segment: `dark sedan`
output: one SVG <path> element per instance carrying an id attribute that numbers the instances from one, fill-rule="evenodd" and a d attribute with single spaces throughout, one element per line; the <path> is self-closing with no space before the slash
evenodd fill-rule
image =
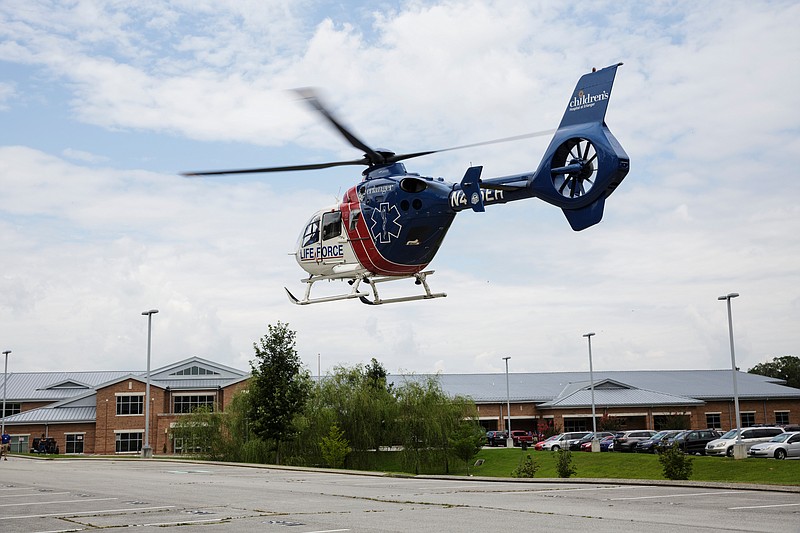
<path id="1" fill-rule="evenodd" d="M 636 443 L 634 448 L 634 452 L 641 453 L 656 453 L 660 447 L 664 446 L 670 438 L 674 437 L 685 430 L 662 430 L 655 434 L 652 438 Z"/>

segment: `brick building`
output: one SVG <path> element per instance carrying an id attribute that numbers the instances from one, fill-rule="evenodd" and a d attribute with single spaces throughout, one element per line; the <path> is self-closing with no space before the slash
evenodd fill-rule
<path id="1" fill-rule="evenodd" d="M 146 372 L 37 372 L 8 374 L 5 427 L 12 438 L 12 451 L 28 451 L 36 438 L 45 437 L 54 439 L 61 453 L 108 454 L 138 453 L 142 448 L 145 430 Z M 246 386 L 249 373 L 195 357 L 151 371 L 151 399 L 149 441 L 154 454 L 181 453 L 183 443 L 171 437 L 169 429 L 179 417 L 200 406 L 223 412 L 234 394 Z"/>
<path id="2" fill-rule="evenodd" d="M 688 429 L 720 428 L 726 430 L 736 427 L 731 370 L 661 370 L 657 371 L 616 371 L 594 372 L 595 413 L 599 421 L 603 416 L 613 417 L 622 429 L 660 429 L 676 416 L 683 415 L 688 422 Z M 554 372 L 550 373 L 509 373 L 510 416 L 512 428 L 534 432 L 543 425 L 551 425 L 564 431 L 591 431 L 591 389 L 588 372 Z M 757 425 L 800 425 L 800 390 L 786 386 L 783 380 L 737 371 L 737 381 L 742 427 Z M 444 374 L 439 377 L 446 392 L 471 397 L 478 407 L 480 422 L 488 430 L 505 428 L 507 412 L 506 374 Z"/>
<path id="3" fill-rule="evenodd" d="M 62 454 L 133 454 L 141 452 L 145 430 L 145 398 L 146 376 L 144 372 L 34 372 L 8 374 L 5 427 L 12 437 L 12 451 L 28 451 L 35 439 L 43 436 L 54 439 Z M 659 429 L 676 416 L 684 416 L 690 429 L 714 428 L 729 429 L 736 426 L 731 370 L 667 370 L 663 371 L 614 371 L 594 373 L 595 404 L 597 417 L 613 417 L 621 427 L 632 429 Z M 508 414 L 506 404 L 509 399 L 512 428 L 536 432 L 545 425 L 568 431 L 591 430 L 591 393 L 588 372 L 509 373 L 509 394 L 507 399 L 505 374 L 442 374 L 437 377 L 447 394 L 469 396 L 477 404 L 481 424 L 488 429 L 503 429 Z M 150 444 L 155 455 L 181 453 L 185 444 L 171 434 L 170 429 L 179 418 L 200 406 L 223 412 L 236 393 L 247 386 L 249 373 L 195 357 L 151 371 Z M 759 424 L 800 425 L 800 389 L 787 387 L 782 380 L 737 371 L 742 427 Z M 400 384 L 403 380 L 427 378 L 419 375 L 390 375 L 389 380 Z"/>

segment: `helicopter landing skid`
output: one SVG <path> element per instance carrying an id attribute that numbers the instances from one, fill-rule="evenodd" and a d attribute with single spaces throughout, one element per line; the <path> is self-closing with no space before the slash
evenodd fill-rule
<path id="1" fill-rule="evenodd" d="M 358 277 L 352 280 L 352 288 L 350 292 L 346 294 L 315 298 L 310 298 L 311 288 L 315 282 L 326 278 L 309 278 L 301 281 L 307 284 L 304 296 L 301 300 L 296 297 L 285 287 L 284 288 L 291 302 L 297 305 L 304 305 L 342 300 L 357 298 L 361 298 L 369 296 L 369 292 L 360 292 L 358 289 L 363 277 Z"/>
<path id="2" fill-rule="evenodd" d="M 311 289 L 314 283 L 323 279 L 330 279 L 325 277 L 309 278 L 301 280 L 307 284 L 304 296 L 301 300 L 295 296 L 285 287 L 286 294 L 291 302 L 297 305 L 305 305 L 358 298 L 364 303 L 370 305 L 380 305 L 384 304 L 446 297 L 446 293 L 432 293 L 425 277 L 435 272 L 431 270 L 405 276 L 383 276 L 377 277 L 359 276 L 349 282 L 353 285 L 349 293 L 316 298 L 310 298 Z M 401 297 L 380 298 L 376 284 L 395 280 L 414 278 L 417 285 L 421 285 L 424 289 L 424 294 Z M 366 282 L 371 287 L 371 292 L 358 291 L 362 281 Z"/>
<path id="3" fill-rule="evenodd" d="M 365 280 L 370 286 L 372 290 L 372 299 L 367 295 L 360 296 L 361 302 L 370 305 L 374 305 L 430 299 L 446 297 L 446 293 L 432 293 L 426 279 L 427 276 L 435 272 L 431 270 L 417 273 L 409 276 L 393 277 L 385 277 L 365 278 Z M 425 294 L 416 295 L 401 297 L 395 297 L 383 299 L 379 297 L 377 286 L 378 283 L 393 281 L 408 278 L 415 278 L 415 284 L 423 286 Z"/>

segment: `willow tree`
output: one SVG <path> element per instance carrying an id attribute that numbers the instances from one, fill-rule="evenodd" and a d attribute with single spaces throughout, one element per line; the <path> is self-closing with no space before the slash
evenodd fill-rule
<path id="1" fill-rule="evenodd" d="M 276 462 L 280 463 L 281 458 L 280 451 L 282 443 L 292 439 L 296 434 L 295 419 L 302 411 L 310 393 L 311 383 L 308 371 L 304 369 L 295 346 L 296 333 L 279 321 L 276 325 L 268 325 L 268 334 L 260 339 L 254 346 L 256 359 L 251 361 L 252 377 L 250 381 L 248 397 L 249 401 L 248 417 L 253 433 L 259 438 L 265 441 L 273 440 L 276 445 Z"/>
<path id="2" fill-rule="evenodd" d="M 443 390 L 437 377 L 429 377 L 407 380 L 394 391 L 397 399 L 398 416 L 396 420 L 399 440 L 403 450 L 403 460 L 406 466 L 417 474 L 423 469 L 439 468 L 449 473 L 449 459 L 456 454 L 452 438 L 470 418 L 475 409 L 472 401 L 462 397 L 450 398 Z"/>
<path id="3" fill-rule="evenodd" d="M 369 365 L 338 366 L 328 375 L 318 381 L 311 394 L 299 424 L 302 433 L 294 445 L 297 454 L 304 456 L 309 463 L 320 462 L 320 443 L 332 426 L 336 426 L 354 452 L 350 457 L 359 462 L 368 461 L 371 455 L 364 452 L 392 444 L 392 427 L 396 414 L 396 401 L 386 380 L 386 373 L 381 364 L 373 358 Z"/>

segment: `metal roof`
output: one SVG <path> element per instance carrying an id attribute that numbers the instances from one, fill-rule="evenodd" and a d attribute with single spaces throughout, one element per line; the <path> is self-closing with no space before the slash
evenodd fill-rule
<path id="1" fill-rule="evenodd" d="M 55 402 L 68 399 L 127 378 L 146 380 L 146 371 L 98 371 L 94 372 L 25 372 L 9 373 L 7 377 L 6 395 L 7 401 L 20 402 Z M 249 373 L 218 364 L 198 357 L 193 357 L 151 371 L 151 384 L 159 387 L 183 390 L 210 389 L 228 386 L 249 377 Z M 216 374 L 175 376 L 169 373 L 180 368 L 198 366 L 215 370 Z"/>
<path id="2" fill-rule="evenodd" d="M 700 400 L 640 389 L 600 389 L 594 391 L 595 405 L 599 407 L 638 406 L 682 406 L 701 405 L 705 402 Z M 553 401 L 540 404 L 540 407 L 565 408 L 583 408 L 591 405 L 591 391 L 588 387 L 571 393 L 566 396 L 554 399 Z"/>
<path id="3" fill-rule="evenodd" d="M 5 422 L 7 426 L 12 425 L 39 423 L 56 424 L 61 423 L 96 422 L 96 407 L 44 407 L 18 413 L 7 417 Z"/>
<path id="4" fill-rule="evenodd" d="M 652 370 L 648 371 L 594 371 L 593 376 L 596 384 L 604 380 L 613 380 L 633 388 L 699 400 L 733 398 L 732 370 Z M 589 383 L 589 372 L 552 372 L 548 373 L 508 373 L 510 400 L 517 403 L 522 402 L 542 403 L 551 401 Z M 506 373 L 488 374 L 442 374 L 438 375 L 442 387 L 447 394 L 467 396 L 477 403 L 497 403 L 506 401 Z M 782 380 L 738 371 L 737 376 L 738 393 L 741 399 L 764 398 L 777 398 L 800 399 L 800 390 L 782 385 Z M 399 384 L 408 379 L 415 380 L 427 379 L 432 375 L 391 375 L 387 379 Z"/>

